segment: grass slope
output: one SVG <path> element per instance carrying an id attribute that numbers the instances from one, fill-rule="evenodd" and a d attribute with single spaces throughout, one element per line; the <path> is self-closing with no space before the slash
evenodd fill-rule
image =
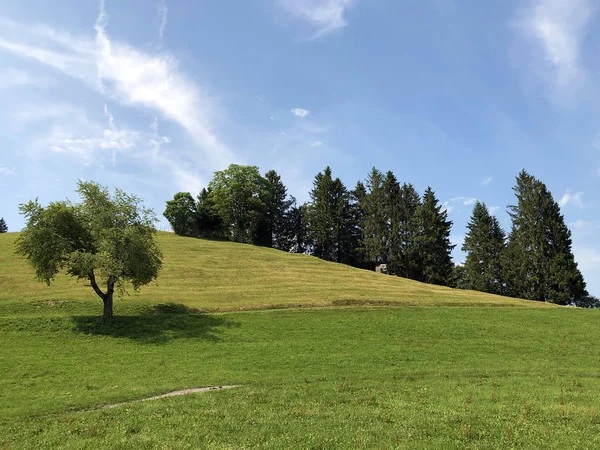
<path id="1" fill-rule="evenodd" d="M 11 254 L 14 235 L 0 236 L 0 448 L 17 449 L 69 448 L 76 449 L 200 448 L 215 449 L 463 448 L 600 448 L 600 349 L 596 344 L 600 335 L 600 311 L 564 308 L 430 286 L 255 247 L 159 235 L 165 254 L 165 267 L 158 284 L 119 302 L 121 315 L 109 321 L 100 318 L 100 303 L 83 284 L 61 277 L 51 288 L 31 282 L 32 272 Z M 105 410 L 84 412 L 101 405 L 142 398 L 182 388 L 239 383 L 237 389 L 133 404 Z M 316 305 L 330 308 L 264 309 L 277 305 Z M 401 307 L 361 306 L 334 307 L 339 305 L 394 302 Z M 218 309 L 222 312 L 198 313 L 197 309 Z"/>
<path id="2" fill-rule="evenodd" d="M 464 291 L 430 285 L 323 261 L 306 255 L 289 254 L 275 250 L 227 242 L 221 242 L 179 237 L 170 233 L 159 233 L 158 239 L 164 254 L 164 267 L 156 283 L 142 288 L 142 293 L 115 300 L 115 310 L 117 314 L 159 303 L 174 302 L 205 311 L 220 311 L 303 306 L 336 306 L 370 304 L 500 306 L 553 307 L 544 303 L 524 301 L 470 291 Z M 13 251 L 16 233 L 0 235 L 0 315 L 21 314 L 33 311 L 48 313 L 64 310 L 93 314 L 101 310 L 101 302 L 86 283 L 62 275 L 49 287 L 42 283 L 33 282 L 33 273 L 25 261 L 14 256 Z"/>

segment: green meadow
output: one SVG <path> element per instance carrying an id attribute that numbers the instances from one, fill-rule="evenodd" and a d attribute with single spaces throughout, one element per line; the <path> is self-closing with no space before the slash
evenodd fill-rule
<path id="1" fill-rule="evenodd" d="M 14 233 L 0 236 L 0 448 L 17 449 L 179 448 L 202 449 L 371 449 L 600 448 L 600 311 L 562 307 L 434 286 L 277 251 L 227 242 L 216 242 L 159 233 L 159 241 L 164 253 L 164 268 L 156 283 L 115 302 L 115 319 L 102 319 L 102 302 L 83 281 L 61 276 L 50 286 L 35 282 L 32 270 L 13 254 Z M 181 389 L 236 384 L 230 389 L 103 408 Z"/>

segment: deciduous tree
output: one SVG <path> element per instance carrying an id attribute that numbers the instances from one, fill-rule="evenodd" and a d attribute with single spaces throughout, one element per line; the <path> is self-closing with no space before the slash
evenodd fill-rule
<path id="1" fill-rule="evenodd" d="M 155 240 L 155 226 L 156 218 L 152 210 L 144 208 L 141 200 L 118 189 L 111 195 L 107 189 L 95 183 L 79 181 L 77 190 L 82 200 L 77 205 L 67 201 L 53 202 L 43 208 L 36 200 L 20 206 L 20 211 L 26 218 L 26 225 L 16 242 L 17 253 L 25 257 L 35 270 L 38 279 L 49 284 L 62 269 L 72 276 L 89 280 L 94 291 L 103 300 L 105 317 L 113 317 L 113 297 L 115 290 L 123 294 L 129 284 L 135 290 L 157 278 L 162 263 L 162 254 Z"/>

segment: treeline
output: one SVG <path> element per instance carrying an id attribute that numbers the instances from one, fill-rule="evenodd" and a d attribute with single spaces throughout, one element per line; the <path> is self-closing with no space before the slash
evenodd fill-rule
<path id="1" fill-rule="evenodd" d="M 279 175 L 274 170 L 261 175 L 257 167 L 231 164 L 228 169 L 214 173 L 213 181 L 194 199 L 190 193 L 181 192 L 168 202 L 164 214 L 175 232 L 180 235 L 229 240 L 279 249 L 286 252 L 305 253 L 327 260 L 373 270 L 377 265 L 387 264 L 388 273 L 424 282 L 566 305 L 593 306 L 597 299 L 588 296 L 583 278 L 575 263 L 571 248 L 571 234 L 565 224 L 558 205 L 544 184 L 523 170 L 519 175 L 514 189 L 517 200 L 516 205 L 508 207 L 512 222 L 510 233 L 506 233 L 484 203 L 476 202 L 462 249 L 467 255 L 464 265 L 453 265 L 451 254 L 454 247 L 450 241 L 452 223 L 430 186 L 421 196 L 411 183 L 400 183 L 392 172 L 383 173 L 373 167 L 364 182 L 359 181 L 353 189 L 348 189 L 339 178 L 334 178 L 330 167 L 316 175 L 310 195 L 310 201 L 300 205 L 288 192 Z"/>

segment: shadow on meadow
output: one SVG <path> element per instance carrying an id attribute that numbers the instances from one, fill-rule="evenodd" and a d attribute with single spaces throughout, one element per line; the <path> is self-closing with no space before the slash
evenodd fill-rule
<path id="1" fill-rule="evenodd" d="M 138 315 L 116 316 L 108 319 L 103 317 L 93 316 L 76 316 L 72 318 L 78 332 L 90 335 L 108 336 L 115 338 L 127 338 L 141 343 L 156 344 L 165 343 L 174 339 L 199 339 L 216 342 L 220 341 L 219 334 L 223 333 L 223 328 L 240 326 L 238 323 L 221 316 L 202 314 L 181 304 L 167 303 L 154 306 Z"/>

